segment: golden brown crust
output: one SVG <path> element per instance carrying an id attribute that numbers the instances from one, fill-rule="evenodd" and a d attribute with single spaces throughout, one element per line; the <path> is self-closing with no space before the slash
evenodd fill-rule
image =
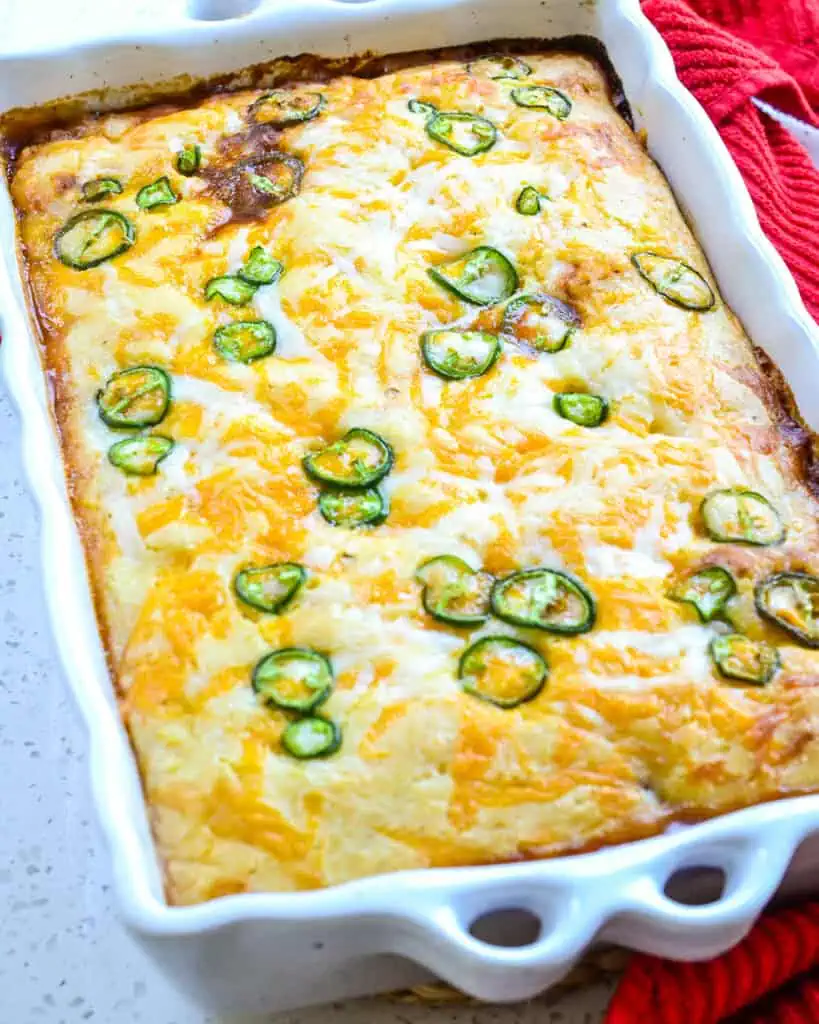
<path id="1" fill-rule="evenodd" d="M 753 585 L 772 571 L 819 571 L 812 436 L 801 424 L 780 374 L 755 354 L 730 310 L 691 313 L 664 302 L 637 274 L 629 256 L 648 249 L 683 259 L 712 283 L 707 265 L 656 168 L 612 104 L 610 84 L 592 59 L 572 53 L 517 49 L 534 68 L 532 79 L 568 92 L 574 105 L 567 122 L 512 104 L 507 84 L 465 73 L 462 50 L 417 67 L 405 56 L 346 67 L 309 61 L 266 69 L 266 81 L 315 81 L 328 100 L 320 118 L 282 131 L 254 126 L 247 111 L 261 93 L 253 71 L 241 89 L 85 121 L 21 143 L 18 117 L 12 190 L 21 225 L 21 247 L 54 395 L 75 514 L 80 524 L 109 661 L 140 764 L 171 900 L 186 904 L 231 892 L 310 888 L 397 868 L 509 861 L 584 850 L 654 834 L 667 825 L 817 788 L 819 777 L 819 657 L 758 618 Z M 484 331 L 503 330 L 503 307 L 471 308 L 435 284 L 426 271 L 481 243 L 501 248 L 514 261 L 523 292 L 544 291 L 575 307 L 581 326 L 565 351 L 546 355 L 506 337 L 502 356 L 486 376 L 446 384 L 423 368 L 418 347 L 421 332 L 453 323 Z M 559 637 L 494 622 L 470 631 L 435 622 L 423 612 L 415 570 L 425 557 L 451 552 L 499 576 L 533 564 L 561 568 L 584 579 L 598 602 L 595 628 L 582 636 Z M 267 650 L 296 645 L 327 650 L 336 671 L 335 691 L 323 710 L 343 725 L 343 747 L 327 762 L 294 762 L 279 747 L 288 715 L 261 705 L 249 685 L 253 665 Z M 316 513 L 317 490 L 302 472 L 301 458 L 353 426 L 382 432 L 396 452 L 387 522 L 369 533 L 334 529 Z M 117 434 L 99 422 L 94 395 L 112 371 L 143 363 L 163 366 L 174 380 L 172 410 L 157 429 L 177 444 L 156 477 L 125 479 L 104 457 Z M 734 686 L 714 672 L 706 648 L 721 627 L 699 623 L 691 607 L 668 598 L 674 582 L 710 564 L 730 569 L 740 592 L 730 608 L 733 627 L 780 648 L 784 667 L 767 687 Z M 535 700 L 507 712 L 460 691 L 457 658 L 469 641 L 497 632 L 522 636 L 549 660 L 549 683 Z M 133 218 L 138 238 L 127 254 L 81 273 L 54 260 L 53 234 L 79 208 L 81 184 L 102 173 L 121 177 L 125 191 L 104 204 Z M 699 503 L 713 488 L 746 486 L 766 494 L 788 524 L 785 544 L 764 548 L 714 543 L 703 530 Z M 230 584 L 239 567 L 286 560 L 305 564 L 309 583 L 280 616 L 242 607 Z M 428 138 L 408 99 L 434 100 L 442 109 L 478 111 L 498 124 L 499 142 L 469 159 Z M 249 202 L 235 165 L 267 158 L 273 148 L 299 157 L 307 168 L 298 198 L 277 206 Z M 206 281 L 237 268 L 256 244 L 284 262 L 285 275 L 238 310 L 203 298 Z M 212 347 L 215 327 L 249 316 L 272 321 L 279 335 L 276 354 L 245 368 L 224 362 Z M 553 394 L 570 389 L 602 394 L 610 401 L 609 419 L 595 431 L 574 426 L 552 412 Z M 166 173 L 181 202 L 157 211 L 139 211 L 136 191 Z M 173 152 L 193 139 L 203 144 L 203 173 L 186 179 L 173 170 Z M 537 218 L 518 215 L 514 198 L 526 183 L 550 196 Z"/>

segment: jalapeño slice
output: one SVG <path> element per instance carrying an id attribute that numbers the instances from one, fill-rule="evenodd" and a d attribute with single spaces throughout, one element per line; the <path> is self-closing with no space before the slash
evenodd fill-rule
<path id="1" fill-rule="evenodd" d="M 267 703 L 284 710 L 308 713 L 326 700 L 330 695 L 333 685 L 333 671 L 329 659 L 312 648 L 280 648 L 260 660 L 253 671 L 252 680 L 253 688 Z"/>
<path id="2" fill-rule="evenodd" d="M 130 368 L 113 374 L 96 396 L 100 417 L 108 426 L 116 428 L 137 428 L 156 425 L 166 416 L 170 403 L 171 388 L 169 375 L 159 367 L 144 365 Z"/>
<path id="3" fill-rule="evenodd" d="M 376 487 L 365 489 L 328 489 L 320 494 L 318 504 L 319 510 L 324 519 L 334 526 L 353 528 L 377 525 L 384 521 L 388 513 L 387 500 Z"/>
<path id="4" fill-rule="evenodd" d="M 811 574 L 799 572 L 784 572 L 770 576 L 757 585 L 755 592 L 755 602 L 760 615 L 784 629 L 802 644 L 812 648 L 819 648 L 819 578 Z"/>
<path id="5" fill-rule="evenodd" d="M 548 569 L 533 569 L 515 573 L 495 583 L 491 595 L 491 609 L 497 617 L 513 625 L 535 628 L 554 633 L 568 635 L 580 634 L 592 629 L 596 616 L 595 600 L 582 583 L 562 572 Z"/>
<path id="6" fill-rule="evenodd" d="M 187 144 L 183 149 L 178 152 L 176 160 L 176 168 L 178 172 L 184 176 L 192 176 L 200 169 L 201 163 L 201 147 L 197 144 Z"/>
<path id="7" fill-rule="evenodd" d="M 343 438 L 304 458 L 303 465 L 307 474 L 319 482 L 345 488 L 365 488 L 374 485 L 386 476 L 392 467 L 394 459 L 392 448 L 383 438 L 371 431 L 361 428 L 352 428 Z"/>
<path id="8" fill-rule="evenodd" d="M 423 357 L 428 367 L 443 378 L 457 380 L 480 376 L 488 371 L 497 359 L 501 349 L 501 341 L 497 335 L 482 331 L 460 331 L 445 329 L 428 331 L 422 336 L 421 343 Z"/>
<path id="9" fill-rule="evenodd" d="M 599 426 L 608 416 L 608 401 L 601 396 L 569 392 L 555 394 L 553 404 L 556 412 L 563 418 L 580 426 L 592 428 Z"/>
<path id="10" fill-rule="evenodd" d="M 516 297 L 505 307 L 502 330 L 515 336 L 516 340 L 539 352 L 554 353 L 566 347 L 580 324 L 579 316 L 572 307 L 554 297 L 541 293 L 532 293 Z"/>
<path id="11" fill-rule="evenodd" d="M 470 157 L 487 150 L 493 146 L 497 138 L 497 130 L 494 124 L 486 118 L 472 114 L 460 112 L 437 112 L 425 122 L 426 133 L 435 141 L 442 143 L 459 154 Z"/>
<path id="12" fill-rule="evenodd" d="M 775 648 L 761 641 L 755 641 L 739 633 L 716 636 L 711 641 L 709 650 L 719 673 L 726 677 L 760 685 L 768 683 L 780 665 L 779 653 Z"/>
<path id="13" fill-rule="evenodd" d="M 341 746 L 342 734 L 339 726 L 331 720 L 318 716 L 307 716 L 290 723 L 282 734 L 281 741 L 283 748 L 294 757 L 302 760 L 329 756 L 337 751 Z"/>
<path id="14" fill-rule="evenodd" d="M 133 245 L 136 236 L 133 224 L 123 215 L 115 211 L 103 209 L 95 209 L 81 212 L 70 218 L 55 236 L 55 254 L 60 261 L 73 269 L 84 270 L 94 267 L 125 252 Z"/>
<path id="15" fill-rule="evenodd" d="M 457 625 L 473 625 L 482 623 L 488 618 L 490 607 L 490 592 L 494 581 L 492 576 L 486 572 L 473 570 L 466 562 L 454 555 L 441 555 L 423 562 L 416 571 L 416 579 L 423 584 L 422 601 L 424 608 L 433 618 L 446 623 Z"/>
<path id="16" fill-rule="evenodd" d="M 513 88 L 511 92 L 512 99 L 518 106 L 544 110 L 559 120 L 567 120 L 572 108 L 572 102 L 566 94 L 553 87 L 541 85 L 531 85 Z"/>
<path id="17" fill-rule="evenodd" d="M 283 126 L 311 120 L 317 116 L 325 105 L 325 98 L 322 93 L 311 91 L 298 92 L 285 89 L 277 89 L 258 98 L 249 109 L 250 116 L 256 123 Z"/>
<path id="18" fill-rule="evenodd" d="M 429 116 L 437 114 L 437 108 L 432 104 L 413 98 L 409 100 L 407 105 L 410 112 Z"/>
<path id="19" fill-rule="evenodd" d="M 715 296 L 709 284 L 699 273 L 682 261 L 646 251 L 634 253 L 630 260 L 642 278 L 660 295 L 671 303 L 686 309 L 702 312 L 712 309 L 715 304 Z"/>
<path id="20" fill-rule="evenodd" d="M 509 55 L 488 55 L 472 61 L 467 64 L 467 72 L 473 75 L 487 77 L 494 80 L 501 79 L 519 79 L 524 78 L 531 74 L 532 69 L 528 64 L 519 58 Z"/>
<path id="21" fill-rule="evenodd" d="M 290 154 L 275 151 L 261 160 L 253 160 L 245 165 L 244 171 L 251 189 L 271 204 L 279 204 L 293 197 L 300 190 L 304 169 L 302 161 Z"/>
<path id="22" fill-rule="evenodd" d="M 709 622 L 722 613 L 727 603 L 737 592 L 736 582 L 730 572 L 721 566 L 714 566 L 695 572 L 682 581 L 668 594 L 673 600 L 693 605 L 702 622 Z"/>
<path id="23" fill-rule="evenodd" d="M 256 286 L 268 285 L 274 283 L 281 275 L 284 269 L 282 263 L 274 258 L 261 246 L 255 246 L 251 251 L 244 265 L 238 272 L 238 276 L 243 280 Z"/>
<path id="24" fill-rule="evenodd" d="M 121 194 L 123 191 L 123 187 L 120 181 L 113 177 L 99 177 L 83 184 L 82 189 L 82 197 L 84 202 L 96 202 L 104 200 L 108 196 Z"/>
<path id="25" fill-rule="evenodd" d="M 536 697 L 544 687 L 548 674 L 548 666 L 541 654 L 529 645 L 505 636 L 489 636 L 481 639 L 467 649 L 460 658 L 458 669 L 458 677 L 465 692 L 504 709 L 509 709 Z"/>
<path id="26" fill-rule="evenodd" d="M 175 445 L 172 439 L 162 435 L 146 435 L 126 438 L 112 445 L 107 452 L 109 461 L 127 475 L 148 476 L 156 474 L 160 462 L 169 455 Z"/>
<path id="27" fill-rule="evenodd" d="M 139 208 L 145 210 L 151 210 L 162 206 L 175 205 L 180 199 L 175 193 L 167 176 L 163 176 L 152 183 L 141 188 L 136 195 L 136 203 Z"/>
<path id="28" fill-rule="evenodd" d="M 222 356 L 230 361 L 248 364 L 272 354 L 276 347 L 277 338 L 274 326 L 263 320 L 255 321 L 237 321 L 218 327 L 214 335 L 214 346 Z"/>
<path id="29" fill-rule="evenodd" d="M 232 305 L 243 305 L 249 302 L 255 294 L 258 286 L 245 280 L 237 275 L 222 275 L 208 281 L 205 288 L 205 298 L 208 302 L 217 296 Z"/>
<path id="30" fill-rule="evenodd" d="M 282 562 L 264 566 L 244 568 L 234 577 L 234 589 L 238 597 L 246 604 L 260 611 L 272 613 L 282 610 L 293 598 L 307 579 L 306 570 L 298 563 Z"/>
<path id="31" fill-rule="evenodd" d="M 764 496 L 752 490 L 741 488 L 727 488 L 713 491 L 705 497 L 701 504 L 701 513 L 706 530 L 712 539 L 723 542 L 744 543 L 759 546 L 766 546 L 779 543 L 784 539 L 785 529 L 778 512 Z"/>
<path id="32" fill-rule="evenodd" d="M 539 191 L 532 186 L 527 186 L 522 189 L 517 198 L 515 203 L 515 207 L 518 213 L 529 216 L 535 215 L 539 213 L 541 209 L 541 197 Z"/>
<path id="33" fill-rule="evenodd" d="M 480 246 L 453 260 L 428 269 L 428 273 L 434 281 L 460 298 L 474 305 L 489 306 L 504 301 L 512 295 L 518 286 L 518 276 L 514 266 L 502 253 L 492 247 Z"/>

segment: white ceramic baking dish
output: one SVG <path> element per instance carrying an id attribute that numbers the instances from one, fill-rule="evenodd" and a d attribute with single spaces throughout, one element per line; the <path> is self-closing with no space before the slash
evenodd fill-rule
<path id="1" fill-rule="evenodd" d="M 28 319 L 15 255 L 14 220 L 6 193 L 0 208 L 3 269 L 0 279 L 0 320 L 5 377 L 22 417 L 25 463 L 42 515 L 42 553 L 49 570 L 48 600 L 64 667 L 88 726 L 94 790 L 125 918 L 162 964 L 204 1002 L 243 1011 L 279 1009 L 410 984 L 430 971 L 483 1000 L 527 999 L 559 979 L 592 941 L 605 939 L 679 959 L 711 957 L 739 940 L 778 887 L 799 843 L 819 829 L 819 797 L 802 797 L 754 808 L 654 839 L 580 856 L 536 863 L 400 873 L 303 894 L 229 896 L 194 908 L 171 908 L 165 902 L 134 760 L 119 719 L 95 623 L 83 557 L 69 507 L 46 384 Z M 636 118 L 704 247 L 724 294 L 754 339 L 782 369 L 810 426 L 819 429 L 819 339 L 784 265 L 762 234 L 739 174 L 703 111 L 677 81 L 668 50 L 631 0 L 366 0 L 266 0 L 248 15 L 230 20 L 198 20 L 168 5 L 167 19 L 126 37 L 99 39 L 60 50 L 0 55 L 0 108 L 34 105 L 68 94 L 162 81 L 183 71 L 196 77 L 231 71 L 275 56 L 308 52 L 337 57 L 366 51 L 393 52 L 509 37 L 553 38 L 582 33 L 602 40 L 621 79 Z M 482 940 L 469 931 L 476 920 L 502 908 L 526 908 L 542 922 L 539 937 L 525 945 L 505 946 Z M 720 868 L 727 879 L 721 897 L 705 906 L 679 903 L 664 893 L 669 877 L 692 865 Z M 251 8 L 255 0 L 192 0 L 189 9 L 213 17 Z M 801 883 L 812 881 L 810 850 L 803 849 Z"/>

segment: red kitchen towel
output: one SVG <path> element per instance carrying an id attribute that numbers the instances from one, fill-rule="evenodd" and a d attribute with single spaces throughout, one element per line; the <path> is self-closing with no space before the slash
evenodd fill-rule
<path id="1" fill-rule="evenodd" d="M 604 1024 L 714 1024 L 730 1020 L 737 1024 L 812 1024 L 819 1021 L 819 902 L 811 902 L 799 907 L 769 913 L 762 917 L 746 939 L 721 957 L 699 963 L 676 963 L 640 954 L 633 957 L 610 1005 Z"/>
<path id="2" fill-rule="evenodd" d="M 754 96 L 812 125 L 819 128 L 819 0 L 652 0 L 644 0 L 643 11 L 663 36 L 672 53 L 679 77 L 704 107 L 721 134 L 745 180 L 755 204 L 762 228 L 792 271 L 809 312 L 819 322 L 819 173 L 806 150 L 779 124 L 758 110 L 751 101 Z"/>

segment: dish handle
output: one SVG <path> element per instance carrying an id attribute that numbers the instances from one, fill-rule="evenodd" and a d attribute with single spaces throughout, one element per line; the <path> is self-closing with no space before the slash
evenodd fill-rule
<path id="1" fill-rule="evenodd" d="M 411 958 L 457 988 L 481 1000 L 501 1002 L 529 999 L 560 980 L 596 938 L 679 960 L 709 959 L 727 950 L 743 938 L 776 891 L 799 842 L 811 828 L 807 815 L 773 823 L 748 819 L 740 812 L 713 824 L 736 821 L 730 832 L 708 825 L 682 830 L 675 835 L 565 862 L 517 865 L 517 877 L 483 868 L 469 878 L 438 871 L 412 885 L 411 911 L 390 919 L 381 936 L 389 951 Z M 481 923 L 499 911 L 522 910 L 539 921 L 539 934 L 526 944 L 510 946 L 483 940 Z M 714 868 L 724 877 L 722 892 L 712 901 L 700 905 L 677 901 L 667 893 L 669 881 L 679 872 L 693 868 Z M 660 853 L 656 845 L 667 844 L 668 849 Z"/>

